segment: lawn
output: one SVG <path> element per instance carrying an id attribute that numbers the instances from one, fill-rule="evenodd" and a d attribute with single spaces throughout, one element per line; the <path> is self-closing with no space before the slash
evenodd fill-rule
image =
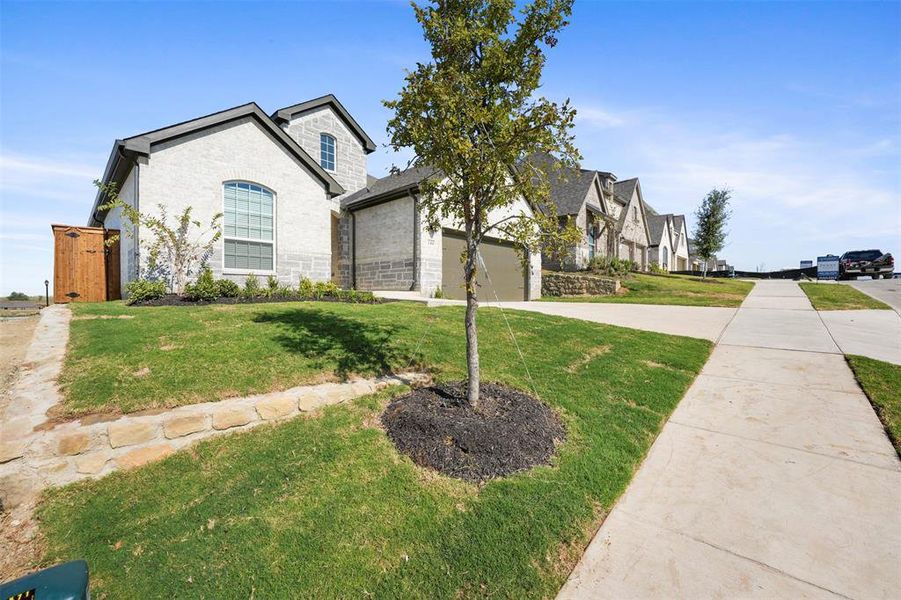
<path id="1" fill-rule="evenodd" d="M 901 457 L 901 366 L 857 355 L 850 355 L 846 357 L 858 381 L 872 404 L 896 450 Z"/>
<path id="2" fill-rule="evenodd" d="M 809 282 L 800 282 L 800 286 L 806 294 L 816 310 L 847 310 L 870 309 L 890 309 L 890 307 L 882 302 L 873 298 L 849 285 Z"/>
<path id="3" fill-rule="evenodd" d="M 543 297 L 544 301 L 619 303 L 654 304 L 700 306 L 738 307 L 754 285 L 750 282 L 724 278 L 704 278 L 680 275 L 663 275 L 634 273 L 622 281 L 623 293 L 613 296 Z"/>
<path id="4" fill-rule="evenodd" d="M 562 415 L 568 434 L 552 464 L 477 487 L 418 467 L 397 452 L 378 425 L 378 414 L 398 388 L 275 426 L 209 440 L 143 468 L 46 492 L 37 513 L 46 546 L 43 564 L 82 556 L 89 562 L 95 598 L 348 597 L 554 597 L 591 536 L 624 489 L 667 418 L 705 362 L 711 348 L 709 342 L 508 310 L 509 324 L 521 345 L 528 373 L 513 348 L 502 313 L 489 308 L 479 313 L 483 378 L 534 391 Z M 397 303 L 371 306 L 297 303 L 238 307 L 234 310 L 135 308 L 111 305 L 76 308 L 78 314 L 127 314 L 135 319 L 86 320 L 73 322 L 73 349 L 91 347 L 94 360 L 101 349 L 94 340 L 127 338 L 139 347 L 133 351 L 121 343 L 106 361 L 120 355 L 133 369 L 142 350 L 153 369 L 161 342 L 184 345 L 185 361 L 165 361 L 171 377 L 196 397 L 254 386 L 248 371 L 258 374 L 260 388 L 296 382 L 294 371 L 311 378 L 317 364 L 327 370 L 359 372 L 405 363 L 423 340 L 416 360 L 442 379 L 462 377 L 464 364 L 463 309 Z M 129 394 L 148 399 L 160 388 L 147 377 L 129 384 Z M 184 338 L 169 327 L 176 323 L 187 331 Z M 224 344 L 228 353 L 205 348 Z M 69 370 L 70 385 L 80 379 Z M 229 356 L 227 368 L 215 363 Z"/>

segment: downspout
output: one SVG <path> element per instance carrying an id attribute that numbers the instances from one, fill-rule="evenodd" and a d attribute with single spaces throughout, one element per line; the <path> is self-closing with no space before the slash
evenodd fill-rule
<path id="1" fill-rule="evenodd" d="M 351 288 L 355 290 L 357 289 L 356 278 L 356 229 L 355 212 L 350 211 L 351 223 Z"/>
<path id="2" fill-rule="evenodd" d="M 418 248 L 420 239 L 420 229 L 418 203 L 416 196 L 408 190 L 408 194 L 411 198 L 413 202 L 413 246 L 412 250 L 413 262 L 413 273 L 410 291 L 415 291 L 419 281 L 419 273 L 420 269 Z"/>

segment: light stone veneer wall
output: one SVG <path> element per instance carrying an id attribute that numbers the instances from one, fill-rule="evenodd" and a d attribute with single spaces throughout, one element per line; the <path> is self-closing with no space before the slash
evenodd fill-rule
<path id="1" fill-rule="evenodd" d="M 649 243 L 645 221 L 645 216 L 636 190 L 625 207 L 614 201 L 615 209 L 615 214 L 619 217 L 623 210 L 627 211 L 621 234 L 625 241 L 620 240 L 618 245 L 619 249 L 619 258 L 624 259 L 630 258 L 630 242 L 635 245 L 635 254 L 632 258 L 644 268 L 647 268 L 647 247 Z M 633 219 L 633 207 L 638 207 L 638 221 Z"/>
<path id="2" fill-rule="evenodd" d="M 676 260 L 670 242 L 670 232 L 669 230 L 670 224 L 668 220 L 664 225 L 664 229 L 660 240 L 651 240 L 652 242 L 659 242 L 658 246 L 648 247 L 648 259 L 649 263 L 655 263 L 660 267 L 670 271 L 677 270 Z M 663 259 L 664 249 L 668 254 L 668 263 L 664 268 Z"/>
<path id="3" fill-rule="evenodd" d="M 254 272 L 261 280 L 270 274 L 276 275 L 281 282 L 296 285 L 302 276 L 324 281 L 331 279 L 331 211 L 333 204 L 328 197 L 323 183 L 290 154 L 252 119 L 248 117 L 155 146 L 146 165 L 140 165 L 138 181 L 139 204 L 142 212 L 158 213 L 157 204 L 164 203 L 172 220 L 187 206 L 193 207 L 193 217 L 207 225 L 215 214 L 223 211 L 223 184 L 228 181 L 246 181 L 264 186 L 275 193 L 275 270 Z M 221 239 L 214 247 L 209 263 L 216 276 L 232 279 L 241 284 L 249 272 L 245 270 L 224 270 L 224 245 Z"/>
<path id="4" fill-rule="evenodd" d="M 329 106 L 324 106 L 296 116 L 284 126 L 288 134 L 319 164 L 321 155 L 320 134 L 327 133 L 336 139 L 336 158 L 334 171 L 328 171 L 349 194 L 366 187 L 367 175 L 367 163 L 365 149 L 360 141 Z"/>

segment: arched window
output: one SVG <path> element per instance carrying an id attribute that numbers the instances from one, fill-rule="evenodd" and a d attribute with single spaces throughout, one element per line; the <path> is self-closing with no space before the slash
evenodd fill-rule
<path id="1" fill-rule="evenodd" d="M 261 186 L 246 182 L 225 182 L 224 187 L 224 269 L 245 272 L 259 271 L 270 272 L 275 270 L 274 246 L 275 236 L 274 218 L 275 204 L 275 197 L 273 192 Z"/>
<path id="2" fill-rule="evenodd" d="M 667 247 L 663 247 L 662 250 L 662 266 L 663 268 L 668 270 L 669 249 Z"/>
<path id="3" fill-rule="evenodd" d="M 320 133 L 320 143 L 321 153 L 320 164 L 325 170 L 335 171 L 336 154 L 336 141 L 334 137 L 325 133 Z"/>

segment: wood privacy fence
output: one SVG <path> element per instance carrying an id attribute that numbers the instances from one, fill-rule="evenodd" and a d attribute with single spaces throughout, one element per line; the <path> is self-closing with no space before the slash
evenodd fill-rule
<path id="1" fill-rule="evenodd" d="M 107 243 L 112 238 L 119 235 L 119 230 L 108 230 L 98 227 L 84 227 L 61 225 L 52 225 L 55 245 L 54 258 L 54 303 L 83 302 L 98 302 L 121 299 L 120 282 L 120 258 L 118 237 L 115 242 Z"/>

